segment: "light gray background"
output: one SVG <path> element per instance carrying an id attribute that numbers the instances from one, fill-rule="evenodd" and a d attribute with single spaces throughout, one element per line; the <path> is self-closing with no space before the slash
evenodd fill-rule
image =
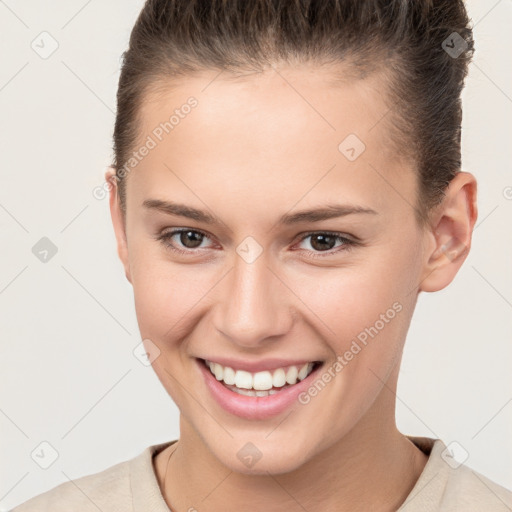
<path id="1" fill-rule="evenodd" d="M 179 437 L 178 411 L 150 367 L 143 366 L 131 351 L 140 343 L 131 289 L 118 260 L 107 200 L 94 199 L 92 190 L 103 183 L 103 174 L 110 161 L 119 60 L 143 0 L 56 0 L 52 1 L 0 0 L 0 97 L 1 153 L 0 221 L 1 253 L 0 278 L 0 379 L 0 510 L 5 510 L 64 481 L 95 472 L 139 454 L 146 446 Z M 510 374 L 512 355 L 512 242 L 511 237 L 512 189 L 510 123 L 512 117 L 511 54 L 512 0 L 471 1 L 466 4 L 475 26 L 476 52 L 464 92 L 463 169 L 476 175 L 479 183 L 479 214 L 471 252 L 451 286 L 437 293 L 421 294 L 406 345 L 397 395 L 397 421 L 402 433 L 442 438 L 447 444 L 456 440 L 469 454 L 466 464 L 502 485 L 512 488 L 512 381 Z M 48 31 L 60 46 L 49 58 L 43 60 L 30 46 L 42 31 Z M 30 456 L 43 440 L 58 450 L 58 459 L 45 471 Z M 59 250 L 46 264 L 35 257 L 31 248 L 43 237 L 48 237 Z"/>

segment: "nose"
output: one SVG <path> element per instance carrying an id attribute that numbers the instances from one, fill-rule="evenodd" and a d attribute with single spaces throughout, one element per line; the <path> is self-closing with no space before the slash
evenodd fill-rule
<path id="1" fill-rule="evenodd" d="M 223 281 L 223 289 L 214 316 L 215 328 L 237 346 L 245 348 L 260 348 L 263 344 L 275 342 L 276 338 L 283 335 L 290 330 L 293 322 L 293 295 L 275 270 L 270 267 L 264 252 L 251 264 L 236 254 L 234 266 L 229 274 Z"/>

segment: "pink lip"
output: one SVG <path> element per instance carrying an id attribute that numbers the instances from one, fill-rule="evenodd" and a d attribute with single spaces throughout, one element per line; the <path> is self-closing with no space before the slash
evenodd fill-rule
<path id="1" fill-rule="evenodd" d="M 294 385 L 282 390 L 275 394 L 264 397 L 254 397 L 241 395 L 231 391 L 220 382 L 215 377 L 206 366 L 203 360 L 196 358 L 196 362 L 199 369 L 212 396 L 221 407 L 231 414 L 251 420 L 264 420 L 277 415 L 284 411 L 296 401 L 299 394 L 305 391 L 310 385 L 310 383 L 317 373 L 321 366 L 317 368 L 303 380 Z"/>
<path id="2" fill-rule="evenodd" d="M 212 359 L 205 357 L 206 360 L 218 363 L 225 367 L 230 367 L 236 370 L 244 370 L 253 373 L 269 370 L 274 370 L 278 368 L 286 368 L 290 366 L 297 366 L 299 370 L 304 364 L 316 361 L 315 359 L 305 360 L 288 360 L 276 358 L 255 362 L 216 357 Z"/>

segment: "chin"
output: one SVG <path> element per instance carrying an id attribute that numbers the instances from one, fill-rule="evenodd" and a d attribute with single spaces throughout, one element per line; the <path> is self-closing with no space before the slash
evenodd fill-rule
<path id="1" fill-rule="evenodd" d="M 248 442 L 242 449 L 230 454 L 231 456 L 226 457 L 226 453 L 215 454 L 222 464 L 232 471 L 239 474 L 252 475 L 261 475 L 268 476 L 268 474 L 277 475 L 292 472 L 298 469 L 306 462 L 304 451 L 297 445 L 291 446 L 289 450 L 258 450 Z"/>

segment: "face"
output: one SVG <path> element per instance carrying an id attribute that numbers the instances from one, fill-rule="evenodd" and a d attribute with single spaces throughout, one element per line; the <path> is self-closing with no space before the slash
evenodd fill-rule
<path id="1" fill-rule="evenodd" d="M 181 411 L 181 438 L 195 438 L 216 459 L 237 473 L 277 473 L 293 470 L 363 429 L 380 428 L 394 417 L 393 402 L 383 398 L 385 384 L 394 387 L 402 349 L 425 269 L 426 234 L 415 221 L 417 182 L 413 169 L 390 150 L 384 96 L 377 77 L 333 86 L 326 71 L 297 67 L 283 67 L 239 80 L 227 79 L 207 71 L 146 99 L 142 110 L 141 145 L 152 139 L 151 148 L 127 177 L 126 249 L 121 255 L 133 289 L 140 331 L 158 377 Z M 270 371 L 272 386 L 282 390 L 265 397 L 244 396 L 230 390 L 207 370 L 203 360 L 222 362 L 236 370 L 244 370 L 268 389 L 268 375 L 257 377 L 257 370 Z M 291 377 L 289 366 L 318 361 L 310 375 L 283 390 L 279 379 Z M 262 458 L 252 467 L 243 459 L 246 454 Z M 172 129 L 160 126 L 175 112 Z"/>

